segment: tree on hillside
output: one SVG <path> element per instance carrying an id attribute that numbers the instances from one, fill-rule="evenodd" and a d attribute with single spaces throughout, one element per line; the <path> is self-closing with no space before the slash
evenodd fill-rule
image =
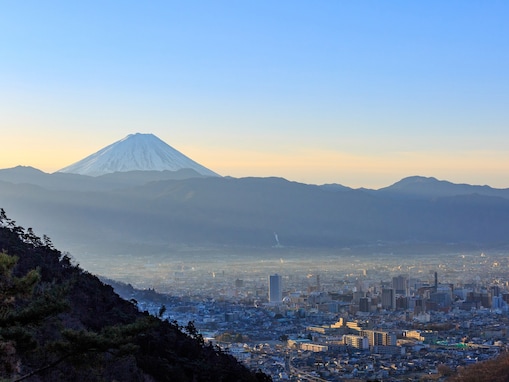
<path id="1" fill-rule="evenodd" d="M 61 289 L 56 289 L 36 292 L 36 288 L 40 282 L 40 275 L 37 269 L 32 270 L 22 277 L 17 277 L 13 274 L 18 258 L 0 251 L 0 374 L 9 376 L 19 371 L 20 361 L 16 354 L 17 349 L 35 348 L 36 344 L 33 329 L 40 324 L 43 320 L 64 310 L 67 306 L 60 293 Z"/>
<path id="2" fill-rule="evenodd" d="M 115 360 L 133 353 L 137 348 L 134 344 L 135 337 L 152 326 L 153 318 L 140 319 L 131 324 L 108 326 L 98 332 L 82 329 L 59 329 L 58 339 L 46 338 L 35 332 L 41 328 L 44 321 L 62 312 L 68 308 L 62 288 L 53 286 L 44 288 L 40 281 L 39 270 L 32 270 L 22 277 L 17 277 L 12 274 L 19 258 L 0 252 L 0 377 L 8 377 L 15 381 L 21 381 L 55 367 L 65 361 L 74 367 L 84 366 L 89 367 L 98 366 L 102 361 L 102 355 L 108 352 L 108 358 Z M 22 364 L 18 350 L 36 355 L 37 362 L 32 362 L 30 367 Z M 51 330 L 45 327 L 43 331 Z"/>
<path id="3" fill-rule="evenodd" d="M 78 280 L 77 275 L 62 283 L 43 282 L 40 269 L 31 269 L 20 275 L 19 258 L 2 251 L 0 255 L 0 379 L 6 377 L 14 381 L 21 381 L 35 375 L 45 372 L 64 362 L 73 368 L 85 365 L 95 367 L 104 359 L 104 354 L 108 353 L 107 359 L 116 360 L 135 351 L 135 337 L 153 325 L 152 319 L 146 317 L 127 324 L 118 324 L 104 327 L 99 331 L 88 330 L 79 327 L 69 328 L 62 320 L 67 318 L 58 315 L 69 309 L 68 294 Z M 49 238 L 39 239 L 31 229 L 25 230 L 6 217 L 4 211 L 0 209 L 0 226 L 6 228 L 28 246 L 25 250 L 40 248 L 42 253 L 49 255 L 45 260 L 46 276 L 61 274 L 62 269 L 72 267 L 67 259 L 55 250 Z M 27 256 L 24 256 L 25 266 L 21 268 L 26 269 Z"/>
<path id="4" fill-rule="evenodd" d="M 48 238 L 41 239 L 35 236 L 32 230 L 26 230 L 8 218 L 0 207 L 0 380 L 8 379 L 12 382 L 27 380 L 47 381 L 70 380 L 104 381 L 108 380 L 135 381 L 147 380 L 164 381 L 205 381 L 220 380 L 225 382 L 252 381 L 270 381 L 270 377 L 260 372 L 253 373 L 243 366 L 232 356 L 215 347 L 206 345 L 192 322 L 185 327 L 151 316 L 146 312 L 139 312 L 135 306 L 114 293 L 113 288 L 71 262 L 68 256 L 55 249 Z"/>

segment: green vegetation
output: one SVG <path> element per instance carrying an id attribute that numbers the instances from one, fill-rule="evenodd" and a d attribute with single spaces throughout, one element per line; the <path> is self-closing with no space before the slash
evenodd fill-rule
<path id="1" fill-rule="evenodd" d="M 7 217 L 4 210 L 0 208 L 0 380 L 19 381 L 59 381 L 76 380 L 99 381 L 119 380 L 124 381 L 271 381 L 266 375 L 249 371 L 234 358 L 215 347 L 206 345 L 192 322 L 182 329 L 175 323 L 171 323 L 138 311 L 135 304 L 121 299 L 110 286 L 103 284 L 99 279 L 71 263 L 70 258 L 53 247 L 49 238 L 36 236 L 30 228 L 25 230 Z"/>

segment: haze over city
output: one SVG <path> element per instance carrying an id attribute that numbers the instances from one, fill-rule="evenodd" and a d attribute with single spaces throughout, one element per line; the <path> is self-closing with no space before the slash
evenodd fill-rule
<path id="1" fill-rule="evenodd" d="M 0 126 L 2 133 L 1 169 L 25 164 L 52 173 L 133 132 L 152 132 L 169 144 L 222 176 L 278 176 L 305 183 L 339 183 L 352 187 L 382 188 L 410 175 L 432 176 L 458 183 L 483 184 L 501 188 L 509 187 L 508 117 L 509 55 L 505 47 L 509 34 L 506 20 L 509 4 L 503 1 L 349 2 L 324 1 L 320 2 L 286 1 L 169 3 L 165 2 L 32 2 L 9 2 L 0 7 Z"/>
<path id="2" fill-rule="evenodd" d="M 509 376 L 509 106 L 508 1 L 262 1 L 101 2 L 27 1 L 0 4 L 0 380 L 155 381 L 294 382 L 401 381 L 494 382 Z"/>

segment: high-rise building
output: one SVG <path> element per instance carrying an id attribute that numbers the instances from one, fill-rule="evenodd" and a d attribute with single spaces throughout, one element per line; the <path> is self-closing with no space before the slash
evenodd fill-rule
<path id="1" fill-rule="evenodd" d="M 355 291 L 354 293 L 353 291 L 353 296 L 352 303 L 357 304 L 359 304 L 362 297 L 366 297 L 366 292 L 360 291 Z"/>
<path id="2" fill-rule="evenodd" d="M 368 312 L 370 311 L 371 299 L 368 297 L 361 297 L 359 300 L 359 311 L 362 312 Z"/>
<path id="3" fill-rule="evenodd" d="M 396 299 L 395 290 L 391 288 L 385 288 L 383 289 L 382 290 L 382 308 L 389 310 L 394 310 L 396 305 Z"/>
<path id="4" fill-rule="evenodd" d="M 269 276 L 269 302 L 272 303 L 278 303 L 282 302 L 282 276 L 277 274 L 274 274 Z"/>
<path id="5" fill-rule="evenodd" d="M 398 276 L 393 278 L 392 282 L 392 286 L 396 293 L 397 294 L 405 296 L 409 295 L 408 294 L 408 277 L 405 275 L 400 275 Z"/>

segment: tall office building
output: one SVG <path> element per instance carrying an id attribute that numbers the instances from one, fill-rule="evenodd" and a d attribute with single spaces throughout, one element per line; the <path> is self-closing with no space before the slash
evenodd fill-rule
<path id="1" fill-rule="evenodd" d="M 359 300 L 359 311 L 362 312 L 368 312 L 370 311 L 371 299 L 368 297 L 361 297 Z"/>
<path id="2" fill-rule="evenodd" d="M 405 275 L 400 275 L 396 277 L 393 277 L 392 283 L 392 287 L 395 291 L 395 293 L 400 295 L 407 296 L 408 294 L 408 277 Z"/>
<path id="3" fill-rule="evenodd" d="M 274 274 L 269 276 L 269 302 L 272 303 L 280 303 L 282 300 L 282 276 L 277 274 Z"/>
<path id="4" fill-rule="evenodd" d="M 493 286 L 491 286 L 490 289 L 492 297 L 499 297 L 501 295 L 500 291 L 500 287 L 497 285 Z"/>
<path id="5" fill-rule="evenodd" d="M 396 306 L 396 301 L 395 290 L 391 288 L 387 288 L 382 289 L 382 308 L 385 309 L 390 310 L 394 310 Z"/>

